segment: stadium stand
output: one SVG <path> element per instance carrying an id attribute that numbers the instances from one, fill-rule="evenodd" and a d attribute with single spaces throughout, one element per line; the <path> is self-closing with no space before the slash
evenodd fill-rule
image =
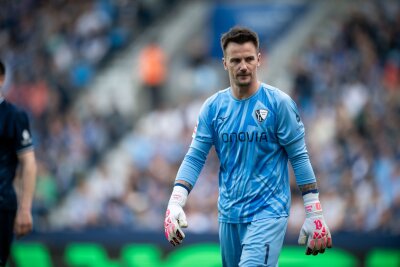
<path id="1" fill-rule="evenodd" d="M 10 4 L 7 8 L 14 13 L 1 11 L 0 53 L 15 70 L 7 96 L 30 111 L 33 118 L 36 147 L 40 167 L 35 205 L 36 230 L 102 228 L 162 230 L 164 212 L 176 172 L 190 142 L 198 110 L 205 97 L 226 84 L 221 77 L 225 77 L 219 59 L 213 58 L 207 46 L 209 35 L 202 31 L 208 24 L 199 25 L 176 46 L 162 42 L 168 38 L 168 28 L 157 28 L 149 35 L 146 26 L 161 18 L 160 7 L 124 6 L 128 1 L 92 1 L 88 4 L 61 1 L 33 6 L 30 1 L 21 1 L 20 5 Z M 312 29 L 305 38 L 294 35 L 291 44 L 296 44 L 294 56 L 288 59 L 284 74 L 274 71 L 275 83 L 285 86 L 298 103 L 306 127 L 310 157 L 319 180 L 323 206 L 332 232 L 337 232 L 347 229 L 357 232 L 384 232 L 398 235 L 400 231 L 400 142 L 399 136 L 400 114 L 400 4 L 394 1 L 364 1 L 362 8 L 353 8 L 352 3 L 343 1 L 336 9 L 321 7 L 324 15 L 306 24 Z M 139 86 L 134 68 L 118 68 L 116 51 L 123 48 L 130 53 L 138 54 L 140 46 L 131 47 L 132 43 L 144 45 L 153 35 L 162 32 L 160 41 L 168 56 L 174 60 L 169 69 L 169 79 L 165 88 L 165 104 L 156 110 L 129 108 L 132 100 L 121 109 L 112 106 L 99 113 L 95 97 L 97 91 L 85 89 L 100 83 L 99 73 L 115 73 L 125 69 L 129 74 L 123 80 Z M 187 205 L 189 231 L 201 233 L 217 231 L 216 207 L 218 165 L 216 155 L 212 152 Z M 292 182 L 293 201 L 288 232 L 296 236 L 302 224 L 303 205 L 296 187 Z M 280 49 L 278 43 L 266 51 L 268 68 L 273 68 L 267 57 Z M 174 19 L 179 20 L 186 9 L 181 7 Z M 296 23 L 306 22 L 310 16 L 297 17 Z M 64 16 L 65 10 L 73 10 L 75 16 Z M 142 96 L 136 92 L 136 102 Z M 118 71 L 109 70 L 113 65 Z M 262 74 L 268 77 L 266 68 Z M 108 88 L 112 93 L 118 89 Z M 138 37 L 142 32 L 145 38 Z"/>

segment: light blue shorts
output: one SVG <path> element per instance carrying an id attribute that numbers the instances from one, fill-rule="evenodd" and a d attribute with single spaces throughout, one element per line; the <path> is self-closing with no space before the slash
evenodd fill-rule
<path id="1" fill-rule="evenodd" d="M 226 223 L 220 222 L 219 227 L 219 234 L 222 258 L 223 266 L 226 267 L 260 267 L 269 266 L 274 267 L 278 266 L 278 261 L 287 227 L 288 217 L 281 217 L 279 218 L 271 218 L 263 219 L 247 223 Z"/>

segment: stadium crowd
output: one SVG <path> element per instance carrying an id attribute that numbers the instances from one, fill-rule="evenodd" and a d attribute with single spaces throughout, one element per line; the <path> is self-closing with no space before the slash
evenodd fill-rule
<path id="1" fill-rule="evenodd" d="M 394 5 L 375 2 L 358 11 L 353 12 L 340 24 L 330 23 L 325 29 L 320 29 L 301 54 L 295 64 L 294 95 L 302 111 L 303 118 L 308 126 L 308 140 L 310 152 L 319 181 L 327 219 L 332 230 L 365 231 L 383 231 L 400 234 L 400 179 L 399 175 L 400 149 L 400 134 L 398 126 L 400 122 L 400 12 L 398 3 Z M 301 204 L 297 203 L 293 207 L 300 216 Z"/>
<path id="2" fill-rule="evenodd" d="M 31 117 L 36 156 L 38 161 L 38 177 L 36 194 L 34 204 L 35 224 L 38 229 L 48 228 L 48 214 L 85 176 L 86 171 L 99 162 L 102 154 L 120 138 L 129 126 L 129 121 L 123 118 L 117 109 L 105 116 L 100 116 L 94 112 L 82 119 L 80 113 L 73 107 L 76 100 L 81 97 L 94 77 L 109 61 L 118 49 L 122 48 L 133 41 L 167 9 L 173 6 L 173 1 L 167 6 L 160 1 L 122 1 L 102 0 L 74 1 L 60 0 L 54 1 L 24 0 L 22 1 L 2 1 L 0 11 L 0 57 L 6 63 L 9 70 L 6 85 L 3 89 L 3 94 L 11 101 L 24 108 Z M 88 106 L 96 99 L 88 99 Z"/>
<path id="3" fill-rule="evenodd" d="M 12 23 L 6 27 L 18 27 L 18 36 L 5 38 L 3 29 L 0 47 L 6 54 L 9 62 L 25 61 L 26 67 L 14 76 L 15 84 L 9 89 L 9 97 L 27 108 L 34 118 L 34 130 L 40 169 L 35 204 L 38 231 L 53 228 L 74 228 L 113 226 L 123 228 L 154 230 L 161 231 L 165 209 L 175 175 L 188 147 L 200 107 L 206 96 L 191 88 L 196 97 L 176 107 L 157 109 L 140 118 L 121 144 L 128 164 L 123 165 L 125 177 L 119 177 L 101 156 L 125 133 L 132 123 L 115 112 L 108 118 L 91 117 L 88 121 L 80 121 L 70 108 L 74 98 L 84 87 L 81 79 L 93 71 L 82 70 L 81 62 L 73 58 L 85 48 L 85 40 L 81 40 L 79 22 L 84 19 L 85 12 L 77 13 L 76 18 L 54 19 L 62 17 L 59 10 L 50 4 L 34 10 L 40 14 L 53 17 L 48 30 L 34 30 L 36 24 L 41 22 L 27 15 L 27 19 Z M 293 62 L 293 88 L 287 88 L 298 104 L 305 127 L 310 157 L 317 177 L 326 219 L 332 231 L 382 231 L 400 235 L 400 100 L 400 5 L 395 3 L 368 2 L 364 8 L 340 18 L 327 18 L 325 25 L 316 32 Z M 217 231 L 218 159 L 212 150 L 195 188 L 191 193 L 186 208 L 190 232 Z M 99 17 L 98 32 L 93 35 L 93 42 L 121 27 L 127 40 L 131 38 L 127 29 L 114 13 L 103 12 Z M 298 234 L 304 213 L 301 196 L 292 176 L 292 206 L 288 232 Z M 193 59 L 188 53 L 188 61 L 195 62 L 185 73 L 197 77 L 204 77 L 204 68 L 211 59 L 206 57 Z M 87 58 L 86 64 L 100 66 L 105 54 L 99 57 Z M 207 69 L 207 75 L 218 76 L 220 65 Z M 34 46 L 22 51 L 18 38 Z M 108 1 L 98 1 L 112 6 L 115 13 L 123 7 Z M 86 12 L 96 10 L 93 5 L 87 5 Z M 91 168 L 95 169 L 89 176 L 86 170 Z"/>
<path id="4" fill-rule="evenodd" d="M 306 128 L 310 156 L 317 176 L 326 217 L 332 231 L 383 231 L 396 234 L 400 233 L 399 223 L 400 215 L 400 141 L 399 137 L 400 103 L 399 79 L 400 53 L 400 14 L 398 5 L 392 6 L 377 5 L 373 8 L 367 5 L 364 10 L 351 13 L 338 22 L 333 17 L 313 37 L 293 63 L 293 82 L 292 95 L 298 103 Z M 111 192 L 110 188 L 113 182 L 112 173 L 104 174 L 91 185 L 103 181 L 103 199 L 99 202 L 87 200 L 89 213 L 85 225 L 99 226 L 111 224 L 123 227 L 153 230 L 162 229 L 163 213 L 173 180 L 191 139 L 191 134 L 200 106 L 204 99 L 196 88 L 189 88 L 197 98 L 175 108 L 155 110 L 140 120 L 123 145 L 131 160 L 127 166 L 130 174 L 124 190 Z M 191 194 L 186 209 L 190 226 L 189 231 L 196 232 L 217 231 L 216 206 L 218 195 L 217 188 L 218 160 L 212 151 L 195 188 Z M 297 235 L 304 212 L 300 194 L 292 178 L 293 201 L 288 232 Z M 204 63 L 211 60 L 188 53 L 189 70 L 185 74 L 195 78 L 204 75 Z M 82 218 L 83 213 L 78 216 L 74 207 L 79 203 L 75 196 L 70 198 L 72 203 L 56 214 L 55 218 Z M 59 224 L 65 226 L 81 227 L 83 222 L 77 220 Z M 96 199 L 94 190 L 86 188 L 83 198 Z M 216 76 L 219 70 L 215 69 L 213 75 L 207 68 L 208 77 Z"/>

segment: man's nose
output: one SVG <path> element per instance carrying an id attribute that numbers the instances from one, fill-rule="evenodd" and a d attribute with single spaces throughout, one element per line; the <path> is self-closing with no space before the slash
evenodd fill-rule
<path id="1" fill-rule="evenodd" d="M 239 66 L 239 71 L 244 72 L 247 70 L 247 66 L 245 62 L 243 61 L 242 61 Z"/>

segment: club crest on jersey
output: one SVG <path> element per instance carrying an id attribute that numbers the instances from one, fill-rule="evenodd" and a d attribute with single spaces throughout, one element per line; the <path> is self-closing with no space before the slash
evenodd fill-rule
<path id="1" fill-rule="evenodd" d="M 257 119 L 259 122 L 263 122 L 266 118 L 268 114 L 268 110 L 266 109 L 259 109 L 255 111 L 255 115 Z"/>

